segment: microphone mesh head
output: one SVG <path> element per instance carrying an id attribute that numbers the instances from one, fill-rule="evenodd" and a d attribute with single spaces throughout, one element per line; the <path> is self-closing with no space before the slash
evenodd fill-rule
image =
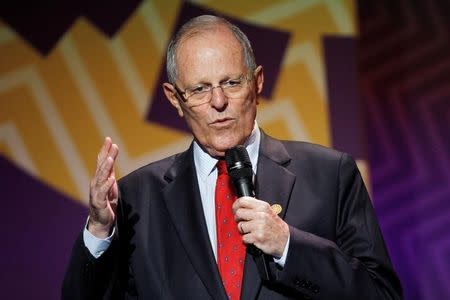
<path id="1" fill-rule="evenodd" d="M 231 178 L 236 178 L 249 177 L 251 178 L 253 174 L 252 169 L 252 165 L 247 151 L 245 147 L 241 145 L 236 146 L 236 147 L 226 150 L 225 155 L 225 159 L 227 166 L 228 172 Z"/>
<path id="2" fill-rule="evenodd" d="M 231 166 L 237 162 L 248 163 L 251 165 L 250 159 L 247 151 L 245 147 L 241 145 L 236 146 L 236 147 L 226 150 L 225 154 L 225 158 L 227 165 L 227 166 Z"/>

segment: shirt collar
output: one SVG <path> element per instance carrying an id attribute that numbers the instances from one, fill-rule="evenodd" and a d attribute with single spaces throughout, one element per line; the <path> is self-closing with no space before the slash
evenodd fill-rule
<path id="1" fill-rule="evenodd" d="M 193 151 L 194 157 L 194 161 L 198 176 L 204 181 L 215 169 L 218 160 L 216 158 L 212 157 L 200 147 L 194 139 Z M 258 157 L 260 141 L 260 131 L 257 122 L 255 121 L 254 127 L 248 139 L 244 144 L 249 155 L 252 165 L 253 173 L 256 174 Z"/>

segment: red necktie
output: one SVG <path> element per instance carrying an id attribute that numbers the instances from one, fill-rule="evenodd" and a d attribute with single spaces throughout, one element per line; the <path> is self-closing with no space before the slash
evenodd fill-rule
<path id="1" fill-rule="evenodd" d="M 215 194 L 216 216 L 217 238 L 217 261 L 220 274 L 228 297 L 233 300 L 239 300 L 240 298 L 242 280 L 246 249 L 245 245 L 240 234 L 232 212 L 232 205 L 235 199 L 237 198 L 232 188 L 230 178 L 227 172 L 226 164 L 224 160 L 219 160 L 217 164 L 218 175 L 216 185 Z"/>

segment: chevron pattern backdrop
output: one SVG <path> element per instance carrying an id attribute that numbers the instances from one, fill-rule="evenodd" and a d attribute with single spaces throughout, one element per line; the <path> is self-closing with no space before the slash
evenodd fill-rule
<path id="1" fill-rule="evenodd" d="M 350 152 L 355 157 L 368 185 L 372 182 L 374 201 L 395 265 L 401 276 L 408 299 L 436 299 L 447 294 L 449 239 L 445 230 L 450 210 L 448 204 L 449 129 L 448 72 L 448 24 L 444 17 L 446 7 L 434 1 L 422 7 L 404 1 L 397 5 L 375 1 L 360 1 L 358 9 L 354 0 L 248 1 L 163 1 L 123 0 L 108 4 L 107 8 L 94 1 L 67 1 L 50 5 L 0 3 L 0 183 L 3 213 L 1 219 L 0 234 L 6 238 L 0 254 L 1 278 L 6 299 L 58 299 L 61 282 L 72 244 L 86 219 L 89 180 L 94 171 L 96 155 L 105 135 L 111 136 L 121 149 L 116 172 L 121 175 L 150 162 L 185 149 L 191 140 L 183 122 L 161 97 L 161 82 L 165 80 L 164 65 L 165 47 L 172 33 L 186 19 L 205 12 L 224 15 L 240 25 L 253 41 L 257 61 L 265 66 L 266 84 L 258 114 L 259 125 L 267 132 L 279 138 L 310 141 Z M 361 27 L 360 38 L 356 40 L 358 19 Z M 358 94 L 358 83 L 362 88 L 362 99 Z"/>
<path id="2" fill-rule="evenodd" d="M 359 53 L 358 57 L 361 91 L 367 114 L 369 159 L 374 202 L 391 255 L 404 287 L 405 299 L 450 299 L 450 150 L 450 19 L 450 1 L 392 1 L 364 0 L 359 2 L 360 37 L 358 41 Z"/>

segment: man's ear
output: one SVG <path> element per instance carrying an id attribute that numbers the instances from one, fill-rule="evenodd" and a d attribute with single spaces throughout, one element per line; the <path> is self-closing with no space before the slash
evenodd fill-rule
<path id="1" fill-rule="evenodd" d="M 167 83 L 163 83 L 163 90 L 167 99 L 171 104 L 177 111 L 179 116 L 182 117 L 184 116 L 184 113 L 181 107 L 179 102 L 179 98 L 178 98 L 173 85 L 169 83 L 165 82 Z"/>
<path id="2" fill-rule="evenodd" d="M 263 68 L 261 65 L 257 67 L 254 72 L 254 76 L 256 85 L 256 92 L 258 99 L 262 91 L 264 82 L 264 77 Z"/>

